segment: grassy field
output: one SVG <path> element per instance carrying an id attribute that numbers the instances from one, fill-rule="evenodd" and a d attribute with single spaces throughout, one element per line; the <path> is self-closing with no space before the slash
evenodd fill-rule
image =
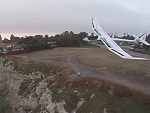
<path id="1" fill-rule="evenodd" d="M 78 80 L 72 81 L 68 83 L 68 81 L 66 82 L 64 78 L 63 80 L 63 84 L 58 84 L 58 86 L 54 87 L 49 86 L 50 89 L 54 91 L 54 100 L 59 100 L 60 98 L 65 100 L 67 104 L 66 107 L 69 110 L 74 107 L 78 104 L 76 102 L 82 98 L 84 98 L 85 101 L 82 106 L 78 109 L 77 113 L 103 113 L 104 109 L 107 108 L 108 113 L 149 113 L 150 111 L 150 103 L 144 104 L 141 102 L 127 96 L 119 95 L 117 93 L 113 93 L 113 95 L 110 94 L 109 89 L 112 86 L 106 86 L 109 84 L 103 84 L 103 82 L 98 80 L 99 79 L 92 79 L 80 78 L 79 76 Z M 150 76 L 150 61 L 130 60 L 121 59 L 121 58 L 110 52 L 106 49 L 100 48 L 54 48 L 56 49 L 37 52 L 22 55 L 28 57 L 38 60 L 43 60 L 50 61 L 54 63 L 59 64 L 59 66 L 64 65 L 64 64 L 68 66 L 67 58 L 71 55 L 76 55 L 77 61 L 84 65 L 88 66 L 97 70 L 103 70 L 111 73 L 130 77 L 132 78 L 133 75 L 139 77 L 145 76 L 149 78 Z M 60 95 L 56 93 L 57 87 L 66 87 L 66 89 L 64 89 L 64 93 Z M 95 95 L 92 100 L 90 97 L 93 93 Z M 77 90 L 79 93 L 77 94 L 73 91 Z M 122 91 L 121 86 L 118 90 L 118 91 Z M 126 90 L 126 93 L 131 94 L 127 91 L 132 91 L 130 90 Z M 47 67 L 47 65 L 44 66 Z M 109 87 L 108 89 L 106 88 Z M 142 101 L 142 96 L 141 99 Z"/>
<path id="2" fill-rule="evenodd" d="M 116 55 L 111 52 L 110 52 L 105 48 L 67 48 L 63 47 L 65 48 L 56 48 L 52 50 L 48 50 L 36 52 L 22 55 L 25 56 L 37 59 L 43 59 L 47 60 L 63 65 L 68 65 L 67 60 L 67 59 L 69 56 L 70 55 L 78 54 L 77 56 L 77 60 L 82 64 L 86 65 L 95 69 L 100 70 L 102 69 L 108 71 L 112 73 L 123 74 L 136 74 L 140 75 L 150 76 L 150 61 L 148 60 L 144 61 L 140 60 L 130 60 L 122 59 Z"/>
<path id="3" fill-rule="evenodd" d="M 96 48 L 91 49 L 91 50 L 81 54 L 77 56 L 77 58 L 80 63 L 96 69 L 99 70 L 103 69 L 112 73 L 123 74 L 139 74 L 147 76 L 150 76 L 150 61 L 148 60 L 131 60 L 123 59 L 119 57 L 111 52 L 110 52 L 106 49 Z"/>
<path id="4" fill-rule="evenodd" d="M 57 64 L 64 65 L 68 65 L 67 58 L 70 56 L 68 55 L 73 55 L 80 52 L 83 52 L 88 49 L 84 48 L 67 48 L 63 47 L 65 48 L 55 48 L 51 50 L 46 50 L 42 51 L 34 52 L 27 54 L 23 54 L 22 56 L 30 57 L 32 58 L 45 60 L 49 61 L 48 60 Z"/>
<path id="5" fill-rule="evenodd" d="M 64 48 L 62 47 L 60 48 L 55 48 L 51 50 L 46 50 L 42 51 L 34 52 L 28 54 L 24 54 L 24 56 L 33 57 L 44 57 L 42 58 L 47 57 L 67 57 L 68 55 L 72 55 L 77 53 L 80 52 L 87 50 L 89 48 L 71 48 L 67 47 L 69 48 L 65 47 Z"/>
<path id="6" fill-rule="evenodd" d="M 0 113 L 9 113 L 10 112 L 7 104 L 6 103 L 6 94 L 3 94 L 1 91 L 0 94 Z"/>

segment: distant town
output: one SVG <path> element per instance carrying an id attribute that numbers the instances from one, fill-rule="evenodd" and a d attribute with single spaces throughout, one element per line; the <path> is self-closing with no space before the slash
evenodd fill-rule
<path id="1" fill-rule="evenodd" d="M 81 32 L 77 34 L 73 33 L 73 31 L 66 31 L 61 34 L 56 34 L 55 36 L 51 36 L 45 35 L 46 36 L 40 35 L 31 36 L 19 37 L 15 36 L 12 34 L 9 39 L 4 38 L 3 41 L 1 35 L 0 36 L 0 52 L 1 56 L 7 55 L 20 54 L 24 53 L 31 52 L 48 49 L 51 49 L 55 47 L 82 47 L 86 45 L 88 45 L 88 43 L 83 41 L 83 38 L 87 37 L 94 40 L 96 36 L 94 36 L 93 32 L 92 34 L 88 36 L 88 33 L 84 32 Z M 133 37 L 127 33 L 123 33 L 125 34 L 121 37 L 117 36 L 118 35 L 108 34 L 112 37 L 114 37 L 124 39 L 129 39 L 133 40 L 135 38 Z M 146 35 L 146 41 L 150 43 L 150 34 L 148 35 Z M 143 48 L 148 49 L 149 49 L 149 47 L 144 45 L 143 44 Z M 123 45 L 130 45 L 126 42 L 125 41 Z"/>

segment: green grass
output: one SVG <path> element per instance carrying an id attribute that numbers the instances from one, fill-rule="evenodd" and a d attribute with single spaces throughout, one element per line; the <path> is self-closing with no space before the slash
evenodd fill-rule
<path id="1" fill-rule="evenodd" d="M 91 89 L 91 91 L 89 91 L 83 94 L 82 97 L 83 98 L 85 98 L 85 101 L 83 105 L 78 109 L 77 113 L 91 113 L 89 112 L 96 113 L 103 113 L 104 109 L 105 108 L 106 108 L 108 113 L 150 113 L 150 105 L 146 105 L 138 103 L 134 101 L 129 98 L 125 97 L 121 97 L 116 95 L 111 96 L 105 91 L 99 89 L 95 90 Z M 90 94 L 91 96 L 94 92 L 95 96 L 90 101 Z"/>
<path id="2" fill-rule="evenodd" d="M 31 93 L 31 89 L 29 87 L 32 81 L 31 79 L 24 79 L 21 83 L 20 90 L 19 88 L 18 95 L 22 96 L 26 95 L 26 96 Z"/>
<path id="3" fill-rule="evenodd" d="M 92 85 L 92 82 L 89 82 L 88 86 L 80 84 L 79 87 L 72 88 L 71 86 L 66 87 L 66 89 L 62 88 L 65 86 L 57 85 L 58 84 L 52 85 L 52 84 L 57 82 L 56 80 L 61 77 L 63 76 L 63 70 L 66 70 L 64 69 L 59 69 L 58 71 L 58 67 L 47 67 L 49 66 L 44 64 L 39 65 L 38 63 L 32 63 L 30 64 L 35 64 L 33 68 L 33 65 L 27 64 L 27 68 L 25 68 L 26 73 L 30 73 L 34 71 L 40 71 L 47 72 L 47 76 L 51 76 L 53 75 L 55 76 L 54 80 L 51 80 L 47 81 L 46 80 L 48 89 L 52 91 L 52 101 L 55 102 L 61 102 L 63 99 L 66 103 L 65 108 L 68 112 L 70 112 L 77 107 L 77 103 L 82 97 L 85 101 L 82 106 L 78 109 L 77 113 L 91 113 L 89 112 L 96 113 L 103 113 L 104 108 L 106 108 L 108 112 L 109 113 L 150 113 L 150 105 L 145 105 L 138 102 L 136 102 L 131 99 L 130 98 L 116 95 L 110 95 L 104 90 L 100 88 L 97 88 L 97 86 Z M 78 60 L 82 63 L 95 68 L 98 69 L 105 67 L 106 67 L 107 71 L 108 71 L 117 72 L 122 74 L 126 73 L 130 75 L 133 74 L 140 75 L 144 75 L 143 71 L 144 72 L 147 72 L 149 75 L 150 71 L 149 70 L 150 66 L 149 62 L 145 64 L 145 61 L 130 61 L 119 59 L 114 55 L 108 52 L 103 51 L 103 50 L 98 51 L 100 50 L 95 49 L 95 53 L 91 54 L 93 52 L 92 50 L 91 53 L 86 53 L 82 55 L 78 56 Z M 21 83 L 21 86 L 18 94 L 26 96 L 30 94 L 32 90 L 33 91 L 35 92 L 35 88 L 36 88 L 38 84 L 43 78 L 42 79 L 38 79 L 34 81 L 26 80 Z M 0 98 L 0 108 L 5 108 L 3 107 L 5 100 L 4 98 Z M 90 101 L 90 96 L 95 93 L 95 96 Z M 59 93 L 59 89 L 63 89 L 63 92 Z M 73 91 L 78 89 L 79 93 L 73 92 Z M 35 112 L 41 109 L 37 108 L 36 107 Z M 108 60 L 108 57 L 109 59 L 111 55 L 113 59 Z M 59 57 L 60 52 L 56 52 Z M 144 69 L 140 66 L 145 65 Z M 16 69 L 20 68 L 16 66 Z M 74 86 L 75 86 L 79 84 L 74 84 Z M 52 56 L 56 56 L 52 54 L 51 52 Z M 56 73 L 58 72 L 62 72 L 62 73 Z M 92 60 L 92 62 L 88 62 Z M 4 65 L 6 61 L 5 60 Z M 124 70 L 124 72 L 121 71 Z M 49 72 L 52 71 L 52 73 Z M 67 49 L 66 52 L 67 54 Z M 97 59 L 95 60 L 92 59 Z M 4 113 L 6 112 L 1 112 Z"/>
<path id="4" fill-rule="evenodd" d="M 144 105 L 131 100 L 130 99 L 126 97 L 122 97 L 114 96 L 112 99 L 112 107 L 111 105 L 110 110 L 111 108 L 117 113 L 149 113 L 150 111 L 150 105 Z M 111 110 L 110 111 L 111 113 Z"/>
<path id="5" fill-rule="evenodd" d="M 76 109 L 78 101 L 80 101 L 80 100 L 82 97 L 85 101 L 81 107 L 77 110 L 77 113 L 91 113 L 89 112 L 96 113 L 103 113 L 104 109 L 105 108 L 106 108 L 108 113 L 150 113 L 150 105 L 145 105 L 138 102 L 136 102 L 131 99 L 127 97 L 123 97 L 116 95 L 112 95 L 112 96 L 107 92 L 104 90 L 96 88 L 86 88 L 82 86 L 77 89 L 72 88 L 68 88 L 64 90 L 59 95 L 58 91 L 57 93 L 58 87 L 53 87 L 52 91 L 54 94 L 53 96 L 52 94 L 53 101 L 57 102 L 61 102 L 63 99 L 66 103 L 65 108 L 67 111 L 68 112 L 72 112 L 73 109 Z M 95 95 L 90 101 L 90 97 L 93 93 Z M 80 92 L 78 93 L 74 92 L 74 90 L 78 90 Z M 77 94 L 81 93 L 80 94 L 80 95 Z M 81 88 L 82 90 L 79 89 Z M 89 91 L 86 91 L 87 90 Z"/>
<path id="6" fill-rule="evenodd" d="M 19 88 L 18 95 L 25 97 L 29 96 L 33 91 L 34 93 L 39 83 L 40 82 L 44 79 L 38 78 L 40 79 L 35 79 L 34 81 L 30 79 L 24 79 L 21 83 L 20 90 Z"/>
<path id="7" fill-rule="evenodd" d="M 6 103 L 6 94 L 3 94 L 1 91 L 0 93 L 0 113 L 10 113 L 9 108 Z"/>

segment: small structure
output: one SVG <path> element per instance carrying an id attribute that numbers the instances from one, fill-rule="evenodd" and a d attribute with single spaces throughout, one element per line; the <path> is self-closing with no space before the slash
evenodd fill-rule
<path id="1" fill-rule="evenodd" d="M 14 44 L 9 45 L 11 46 L 7 46 L 8 48 L 7 47 L 7 51 L 6 55 L 13 55 L 27 53 L 28 51 L 23 48 L 22 45 Z"/>
<path id="2" fill-rule="evenodd" d="M 4 43 L 0 42 L 0 53 L 6 53 L 7 51 L 7 45 Z"/>
<path id="3" fill-rule="evenodd" d="M 49 45 L 51 46 L 49 47 L 57 47 L 57 45 L 56 41 L 51 41 L 46 43 Z"/>
<path id="4" fill-rule="evenodd" d="M 4 57 L 4 56 L 7 52 L 7 44 L 3 43 L 2 41 L 1 34 L 0 37 L 0 56 Z"/>
<path id="5" fill-rule="evenodd" d="M 20 51 L 25 49 L 21 46 L 23 45 L 16 45 L 18 44 L 14 45 L 12 48 L 12 51 Z"/>

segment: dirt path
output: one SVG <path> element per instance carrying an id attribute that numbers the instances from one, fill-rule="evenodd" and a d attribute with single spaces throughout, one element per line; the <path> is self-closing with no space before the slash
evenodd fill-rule
<path id="1" fill-rule="evenodd" d="M 68 57 L 68 62 L 72 67 L 75 71 L 76 72 L 76 76 L 74 75 L 70 78 L 73 79 L 74 79 L 79 76 L 84 77 L 92 77 L 101 79 L 109 81 L 115 83 L 125 86 L 131 89 L 137 90 L 146 94 L 150 94 L 150 78 L 143 76 L 140 75 L 140 76 L 135 75 L 131 76 L 115 75 L 111 73 L 107 72 L 103 69 L 97 70 L 86 66 L 79 63 L 76 59 L 76 55 L 78 55 L 82 53 L 84 52 L 81 52 L 81 53 L 75 54 Z"/>
<path id="2" fill-rule="evenodd" d="M 85 52 L 87 52 L 91 50 L 92 49 L 86 48 L 88 49 L 80 48 L 81 51 L 76 51 L 79 49 L 70 49 L 70 52 L 71 53 L 63 55 L 65 54 L 62 52 L 62 54 L 57 54 L 61 51 L 62 51 L 62 48 L 60 48 L 60 50 L 58 50 L 59 48 L 55 50 L 57 51 L 53 51 L 49 52 L 49 51 L 42 52 L 42 55 L 40 55 L 37 53 L 35 53 L 34 52 L 33 56 L 31 55 L 27 56 L 21 55 L 23 56 L 18 55 L 21 57 L 25 59 L 29 59 L 44 62 L 49 63 L 51 62 L 55 64 L 58 63 L 58 65 L 61 65 L 65 63 L 68 65 L 68 63 L 73 68 L 76 73 L 76 75 L 71 75 L 69 79 L 74 79 L 79 76 L 84 77 L 91 77 L 98 78 L 104 80 L 105 80 L 119 84 L 123 85 L 124 86 L 128 87 L 132 89 L 135 89 L 139 91 L 143 92 L 147 94 L 150 94 L 150 77 L 143 76 L 140 74 L 139 76 L 138 74 L 136 75 L 132 74 L 134 75 L 129 74 L 123 75 L 111 74 L 113 73 L 109 72 L 103 68 L 99 69 L 92 68 L 82 64 L 77 61 L 77 56 Z M 58 62 L 52 58 L 56 58 L 56 57 L 60 59 L 64 58 L 64 60 L 60 62 L 58 61 Z M 68 51 L 68 48 L 66 49 L 63 48 L 63 50 Z M 118 62 L 119 62 L 119 60 L 115 60 Z M 37 54 L 39 55 L 34 55 L 34 54 Z M 106 54 L 107 56 L 110 54 Z M 105 51 L 104 55 L 106 53 Z M 104 58 L 100 59 L 101 60 Z M 93 61 L 88 61 L 91 62 Z M 67 62 L 66 60 L 67 58 Z M 107 63 L 109 63 L 108 61 Z M 117 63 L 116 65 L 118 65 Z M 86 53 L 85 54 L 86 56 Z M 105 55 L 104 56 L 105 58 Z"/>

